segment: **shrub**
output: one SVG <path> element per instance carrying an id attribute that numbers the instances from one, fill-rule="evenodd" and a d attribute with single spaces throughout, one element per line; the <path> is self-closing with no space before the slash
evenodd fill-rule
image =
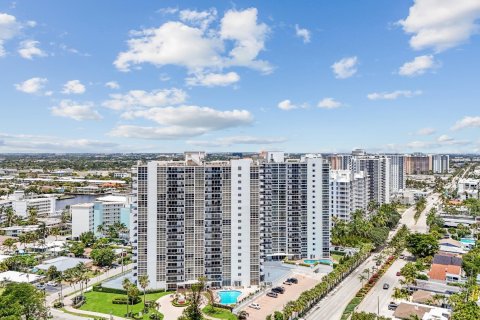
<path id="1" fill-rule="evenodd" d="M 132 305 L 138 304 L 141 300 L 141 298 L 139 297 L 137 297 L 133 300 L 126 297 L 115 297 L 112 301 L 113 304 L 128 304 Z"/>

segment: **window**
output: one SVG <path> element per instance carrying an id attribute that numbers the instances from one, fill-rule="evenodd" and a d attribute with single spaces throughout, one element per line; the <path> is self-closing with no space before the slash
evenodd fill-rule
<path id="1" fill-rule="evenodd" d="M 242 175 L 243 174 L 238 174 L 239 179 Z"/>
<path id="2" fill-rule="evenodd" d="M 238 166 L 238 170 L 241 171 L 242 167 L 240 166 Z"/>
<path id="3" fill-rule="evenodd" d="M 238 190 L 242 190 L 242 187 L 238 187 Z"/>
<path id="4" fill-rule="evenodd" d="M 240 193 L 239 192 L 238 197 L 241 197 L 243 195 Z"/>

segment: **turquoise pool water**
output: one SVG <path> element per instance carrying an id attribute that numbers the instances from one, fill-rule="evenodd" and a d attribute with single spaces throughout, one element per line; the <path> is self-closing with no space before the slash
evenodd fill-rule
<path id="1" fill-rule="evenodd" d="M 241 291 L 233 290 L 225 290 L 223 291 L 219 291 L 218 294 L 220 298 L 220 303 L 223 304 L 227 305 L 232 304 L 236 304 L 237 302 L 238 297 L 241 295 Z"/>
<path id="2" fill-rule="evenodd" d="M 331 265 L 332 263 L 332 261 L 328 259 L 306 259 L 305 258 L 304 263 L 309 264 L 313 264 L 318 263 L 327 264 Z"/>
<path id="3" fill-rule="evenodd" d="M 463 243 L 470 244 L 475 244 L 476 241 L 473 239 L 465 238 L 461 238 L 461 240 L 459 240 Z"/>

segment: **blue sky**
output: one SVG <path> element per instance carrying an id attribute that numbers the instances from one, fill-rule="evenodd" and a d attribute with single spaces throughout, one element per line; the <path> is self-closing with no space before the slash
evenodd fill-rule
<path id="1" fill-rule="evenodd" d="M 479 34 L 480 0 L 354 1 L 136 1 L 46 1 L 0 1 L 0 152 L 180 152 L 184 150 L 235 151 L 283 150 L 289 152 L 344 152 L 359 147 L 375 152 L 480 152 L 480 39 Z"/>

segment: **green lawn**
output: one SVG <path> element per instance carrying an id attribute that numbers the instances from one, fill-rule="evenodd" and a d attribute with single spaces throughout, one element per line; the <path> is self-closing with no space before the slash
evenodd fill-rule
<path id="1" fill-rule="evenodd" d="M 209 316 L 214 318 L 230 320 L 237 320 L 237 317 L 228 310 L 225 309 L 208 306 L 207 306 L 202 309 L 203 313 L 204 313 Z"/>
<path id="2" fill-rule="evenodd" d="M 338 263 L 343 256 L 341 255 L 335 254 L 331 254 L 331 258 Z"/>
<path id="3" fill-rule="evenodd" d="M 103 313 L 108 315 L 110 314 L 122 317 L 126 314 L 126 305 L 120 304 L 113 304 L 112 301 L 115 297 L 126 297 L 126 295 L 102 292 L 90 291 L 85 294 L 86 298 L 86 303 L 81 306 L 79 310 L 84 310 L 98 312 Z M 147 301 L 152 300 L 156 300 L 165 295 L 173 293 L 171 292 L 161 292 L 148 294 L 146 296 Z M 143 293 L 141 296 L 142 300 L 141 302 L 133 306 L 133 312 L 136 313 L 143 309 Z M 148 319 L 148 315 L 144 315 L 144 319 Z"/>

